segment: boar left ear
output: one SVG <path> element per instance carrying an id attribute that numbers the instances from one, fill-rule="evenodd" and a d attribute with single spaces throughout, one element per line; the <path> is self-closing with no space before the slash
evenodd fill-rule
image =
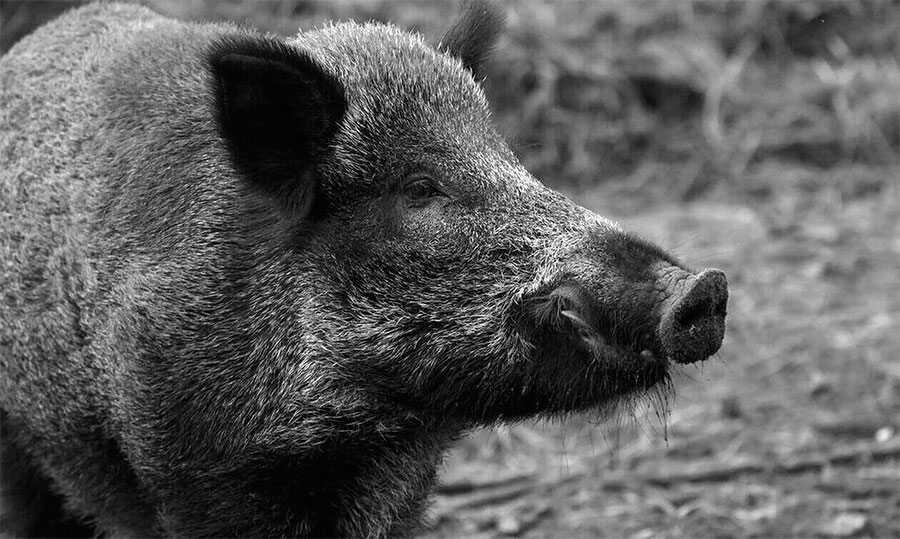
<path id="1" fill-rule="evenodd" d="M 211 50 L 210 64 L 214 78 L 215 105 L 220 131 L 228 146 L 234 166 L 254 188 L 277 198 L 291 209 L 298 210 L 302 217 L 310 210 L 315 189 L 311 172 L 318 159 L 330 145 L 347 108 L 343 86 L 307 54 L 275 39 L 249 36 L 219 41 Z"/>
<path id="2" fill-rule="evenodd" d="M 460 59 L 465 67 L 477 78 L 481 77 L 483 64 L 496 41 L 504 25 L 504 17 L 497 6 L 482 0 L 473 0 L 468 2 L 461 17 L 448 31 L 441 40 L 438 49 Z"/>

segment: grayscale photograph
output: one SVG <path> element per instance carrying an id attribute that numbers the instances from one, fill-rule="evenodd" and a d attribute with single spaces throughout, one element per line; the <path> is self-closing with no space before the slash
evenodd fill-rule
<path id="1" fill-rule="evenodd" d="M 900 538 L 900 0 L 0 0 L 0 538 L 631 538 Z"/>

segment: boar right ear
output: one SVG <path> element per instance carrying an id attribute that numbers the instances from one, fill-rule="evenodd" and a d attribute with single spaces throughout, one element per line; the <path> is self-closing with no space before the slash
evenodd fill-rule
<path id="1" fill-rule="evenodd" d="M 447 32 L 441 40 L 438 48 L 461 60 L 465 68 L 471 72 L 476 79 L 481 77 L 483 64 L 496 41 L 504 25 L 504 18 L 498 7 L 485 0 L 471 0 L 466 3 L 463 13 L 457 21 Z"/>
<path id="2" fill-rule="evenodd" d="M 234 166 L 254 188 L 276 197 L 290 209 L 304 217 L 311 207 L 314 190 L 310 174 L 317 160 L 331 144 L 347 108 L 343 85 L 307 54 L 275 39 L 260 37 L 242 37 L 219 41 L 211 50 L 210 64 L 214 78 L 215 104 L 219 129 L 228 146 Z"/>

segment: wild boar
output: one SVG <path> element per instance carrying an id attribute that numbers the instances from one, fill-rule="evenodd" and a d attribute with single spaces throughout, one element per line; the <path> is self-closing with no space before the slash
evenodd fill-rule
<path id="1" fill-rule="evenodd" d="M 704 360 L 721 347 L 727 300 L 726 277 L 718 270 L 693 271 L 669 254 L 542 185 L 524 169 L 493 126 L 477 73 L 501 23 L 495 10 L 474 2 L 437 47 L 390 25 L 341 23 L 282 39 L 230 25 L 172 21 L 137 5 L 95 4 L 70 12 L 18 43 L 0 62 L 0 394 L 5 531 L 18 535 L 205 536 L 383 536 L 413 534 L 422 518 L 439 463 L 453 440 L 472 426 L 592 409 L 637 396 L 666 381 L 672 365 Z"/>

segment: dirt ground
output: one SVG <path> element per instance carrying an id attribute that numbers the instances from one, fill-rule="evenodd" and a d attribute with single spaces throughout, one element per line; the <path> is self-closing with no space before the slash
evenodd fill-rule
<path id="1" fill-rule="evenodd" d="M 509 19 L 484 83 L 502 129 L 530 171 L 577 201 L 656 241 L 696 268 L 717 267 L 728 273 L 730 295 L 726 341 L 714 360 L 676 373 L 674 395 L 642 400 L 605 417 L 584 416 L 477 431 L 461 440 L 447 460 L 425 537 L 900 537 L 900 40 L 900 4 L 896 0 L 695 2 L 609 2 L 500 1 Z M 393 21 L 436 41 L 456 6 L 451 2 L 358 2 L 146 0 L 158 10 L 185 19 L 227 19 L 286 34 L 334 19 Z M 68 3 L 4 0 L 4 49 L 38 20 Z"/>

